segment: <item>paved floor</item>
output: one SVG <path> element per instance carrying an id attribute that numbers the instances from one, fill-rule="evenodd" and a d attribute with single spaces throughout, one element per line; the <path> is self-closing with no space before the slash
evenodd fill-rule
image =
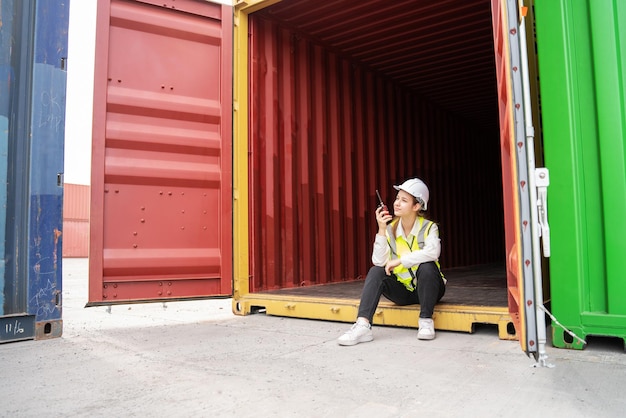
<path id="1" fill-rule="evenodd" d="M 347 324 L 256 315 L 241 317 L 231 315 L 231 300 L 222 300 L 116 306 L 112 308 L 84 308 L 87 292 L 87 262 L 83 259 L 65 259 L 64 264 L 64 336 L 58 339 L 0 344 L 0 417 L 335 417 L 514 417 L 525 416 L 616 417 L 625 415 L 626 356 L 622 342 L 611 339 L 594 339 L 584 351 L 562 350 L 548 347 L 549 360 L 555 368 L 537 368 L 521 351 L 517 342 L 498 340 L 496 329 L 484 328 L 473 334 L 439 332 L 435 341 L 418 341 L 414 329 L 375 327 L 375 341 L 351 347 L 337 346 L 336 337 L 347 328 Z"/>

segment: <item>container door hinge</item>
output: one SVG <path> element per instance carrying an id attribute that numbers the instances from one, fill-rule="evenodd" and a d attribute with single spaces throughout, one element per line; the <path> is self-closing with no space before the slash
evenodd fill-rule
<path id="1" fill-rule="evenodd" d="M 535 168 L 535 185 L 537 189 L 537 202 L 539 235 L 542 240 L 543 254 L 545 258 L 550 257 L 550 228 L 548 223 L 547 208 L 547 189 L 549 185 L 549 170 L 546 168 Z"/>

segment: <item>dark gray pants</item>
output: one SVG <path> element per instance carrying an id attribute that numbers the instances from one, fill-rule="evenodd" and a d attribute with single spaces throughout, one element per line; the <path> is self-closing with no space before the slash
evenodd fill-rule
<path id="1" fill-rule="evenodd" d="M 443 296 L 445 292 L 445 285 L 440 271 L 435 262 L 421 263 L 416 273 L 417 281 L 417 290 L 409 291 L 402 283 L 398 281 L 395 275 L 387 276 L 384 267 L 373 266 L 367 274 L 359 305 L 358 316 L 366 318 L 371 322 L 379 302 L 381 294 L 398 305 L 420 304 L 420 318 L 432 318 L 435 305 Z"/>

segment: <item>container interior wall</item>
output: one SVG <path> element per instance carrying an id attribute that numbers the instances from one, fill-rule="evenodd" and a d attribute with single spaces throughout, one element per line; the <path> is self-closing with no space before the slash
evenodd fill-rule
<path id="1" fill-rule="evenodd" d="M 250 18 L 250 234 L 251 291 L 256 291 L 348 281 L 364 277 L 369 268 L 372 243 L 376 232 L 375 210 L 377 203 L 375 189 L 379 190 L 386 204 L 391 206 L 395 197 L 393 185 L 415 176 L 424 180 L 431 190 L 427 216 L 439 223 L 442 246 L 442 269 L 504 262 L 503 203 L 498 126 L 487 126 L 433 101 L 389 76 L 306 35 L 292 26 L 254 13 Z M 483 69 L 493 74 L 493 88 L 495 92 L 495 72 L 493 64 Z M 443 42 L 433 55 L 451 47 Z M 484 47 L 493 55 L 491 44 Z"/>

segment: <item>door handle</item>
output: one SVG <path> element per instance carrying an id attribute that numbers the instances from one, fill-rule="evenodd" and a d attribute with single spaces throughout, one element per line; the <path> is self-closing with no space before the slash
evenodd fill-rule
<path id="1" fill-rule="evenodd" d="M 550 257 L 550 230 L 547 213 L 547 189 L 549 185 L 549 170 L 546 168 L 535 168 L 535 185 L 537 189 L 537 205 L 539 228 L 539 235 L 541 236 L 543 247 L 543 254 L 545 258 Z"/>

